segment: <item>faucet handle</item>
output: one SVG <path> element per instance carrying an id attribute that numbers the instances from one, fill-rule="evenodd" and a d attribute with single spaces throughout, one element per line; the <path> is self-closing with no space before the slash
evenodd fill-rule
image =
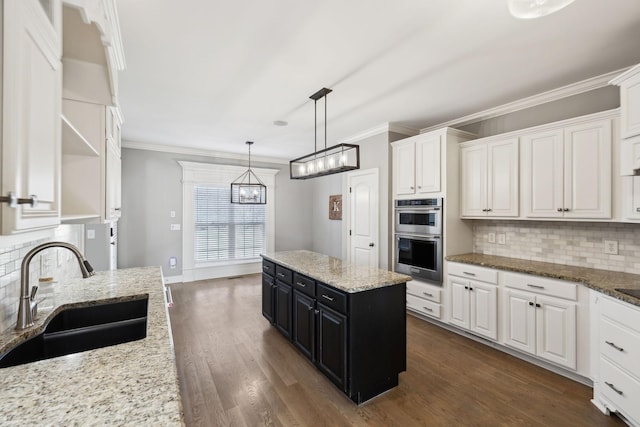
<path id="1" fill-rule="evenodd" d="M 30 301 L 34 301 L 38 290 L 38 286 L 34 285 L 31 289 L 30 296 L 30 298 L 29 296 Z"/>

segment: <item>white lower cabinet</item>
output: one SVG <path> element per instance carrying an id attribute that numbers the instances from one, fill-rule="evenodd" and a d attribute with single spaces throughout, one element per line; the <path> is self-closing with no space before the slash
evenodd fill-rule
<path id="1" fill-rule="evenodd" d="M 506 345 L 537 356 L 567 368 L 576 369 L 576 304 L 562 299 L 538 295 L 533 293 L 509 289 L 504 290 L 504 341 Z"/>
<path id="2" fill-rule="evenodd" d="M 441 298 L 442 288 L 439 286 L 429 284 L 414 280 L 407 282 L 407 291 L 406 301 L 407 309 L 428 316 L 438 319 L 441 319 L 442 315 L 441 304 Z"/>
<path id="3" fill-rule="evenodd" d="M 624 416 L 631 425 L 640 425 L 640 309 L 624 302 L 616 300 L 594 292 L 592 296 L 592 307 L 594 323 L 592 327 L 592 339 L 594 343 L 595 358 L 593 377 L 594 385 L 594 396 L 593 403 L 606 413 L 611 412 L 617 412 Z"/>
<path id="4" fill-rule="evenodd" d="M 484 268 L 450 263 L 447 283 L 450 294 L 450 300 L 449 323 L 467 330 L 472 333 L 494 340 L 498 340 L 497 313 L 497 272 L 489 270 Z M 488 280 L 486 282 L 478 279 Z"/>

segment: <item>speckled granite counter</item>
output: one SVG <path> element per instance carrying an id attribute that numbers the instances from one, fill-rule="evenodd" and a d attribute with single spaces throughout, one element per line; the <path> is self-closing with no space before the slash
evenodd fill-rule
<path id="1" fill-rule="evenodd" d="M 382 287 L 400 284 L 409 281 L 411 277 L 389 271 L 362 266 L 353 265 L 334 257 L 305 250 L 297 250 L 295 251 L 286 251 L 263 254 L 263 258 L 277 263 L 297 272 L 349 293 L 359 292 Z"/>
<path id="2" fill-rule="evenodd" d="M 35 326 L 20 333 L 10 329 L 0 335 L 0 353 L 42 330 L 48 319 L 65 307 L 89 305 L 98 301 L 115 301 L 133 299 L 137 296 L 149 294 L 147 337 L 141 340 L 41 361 L 0 370 L 0 426 L 60 425 L 183 425 L 183 420 L 173 347 L 160 267 L 147 267 L 98 273 L 89 279 L 79 279 L 55 286 L 55 308 L 51 311 L 38 313 Z"/>
<path id="3" fill-rule="evenodd" d="M 447 261 L 478 265 L 496 269 L 542 276 L 580 283 L 590 288 L 634 305 L 640 306 L 640 299 L 617 291 L 616 288 L 633 289 L 640 289 L 640 275 L 611 271 L 534 261 L 505 257 L 471 253 L 458 255 L 446 256 Z"/>

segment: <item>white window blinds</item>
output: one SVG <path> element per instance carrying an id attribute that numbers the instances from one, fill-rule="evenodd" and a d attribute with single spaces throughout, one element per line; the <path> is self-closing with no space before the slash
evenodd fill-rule
<path id="1" fill-rule="evenodd" d="M 230 203 L 230 189 L 229 185 L 221 186 L 210 185 L 206 186 L 195 185 L 194 189 L 195 239 L 194 238 L 195 249 L 194 260 L 198 262 L 236 260 L 255 258 L 265 251 L 266 217 L 266 205 L 239 205 Z"/>

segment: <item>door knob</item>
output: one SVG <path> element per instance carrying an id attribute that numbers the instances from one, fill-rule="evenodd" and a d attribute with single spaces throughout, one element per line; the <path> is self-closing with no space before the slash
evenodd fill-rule
<path id="1" fill-rule="evenodd" d="M 374 247 L 374 243 L 370 243 L 369 246 L 370 247 Z"/>

